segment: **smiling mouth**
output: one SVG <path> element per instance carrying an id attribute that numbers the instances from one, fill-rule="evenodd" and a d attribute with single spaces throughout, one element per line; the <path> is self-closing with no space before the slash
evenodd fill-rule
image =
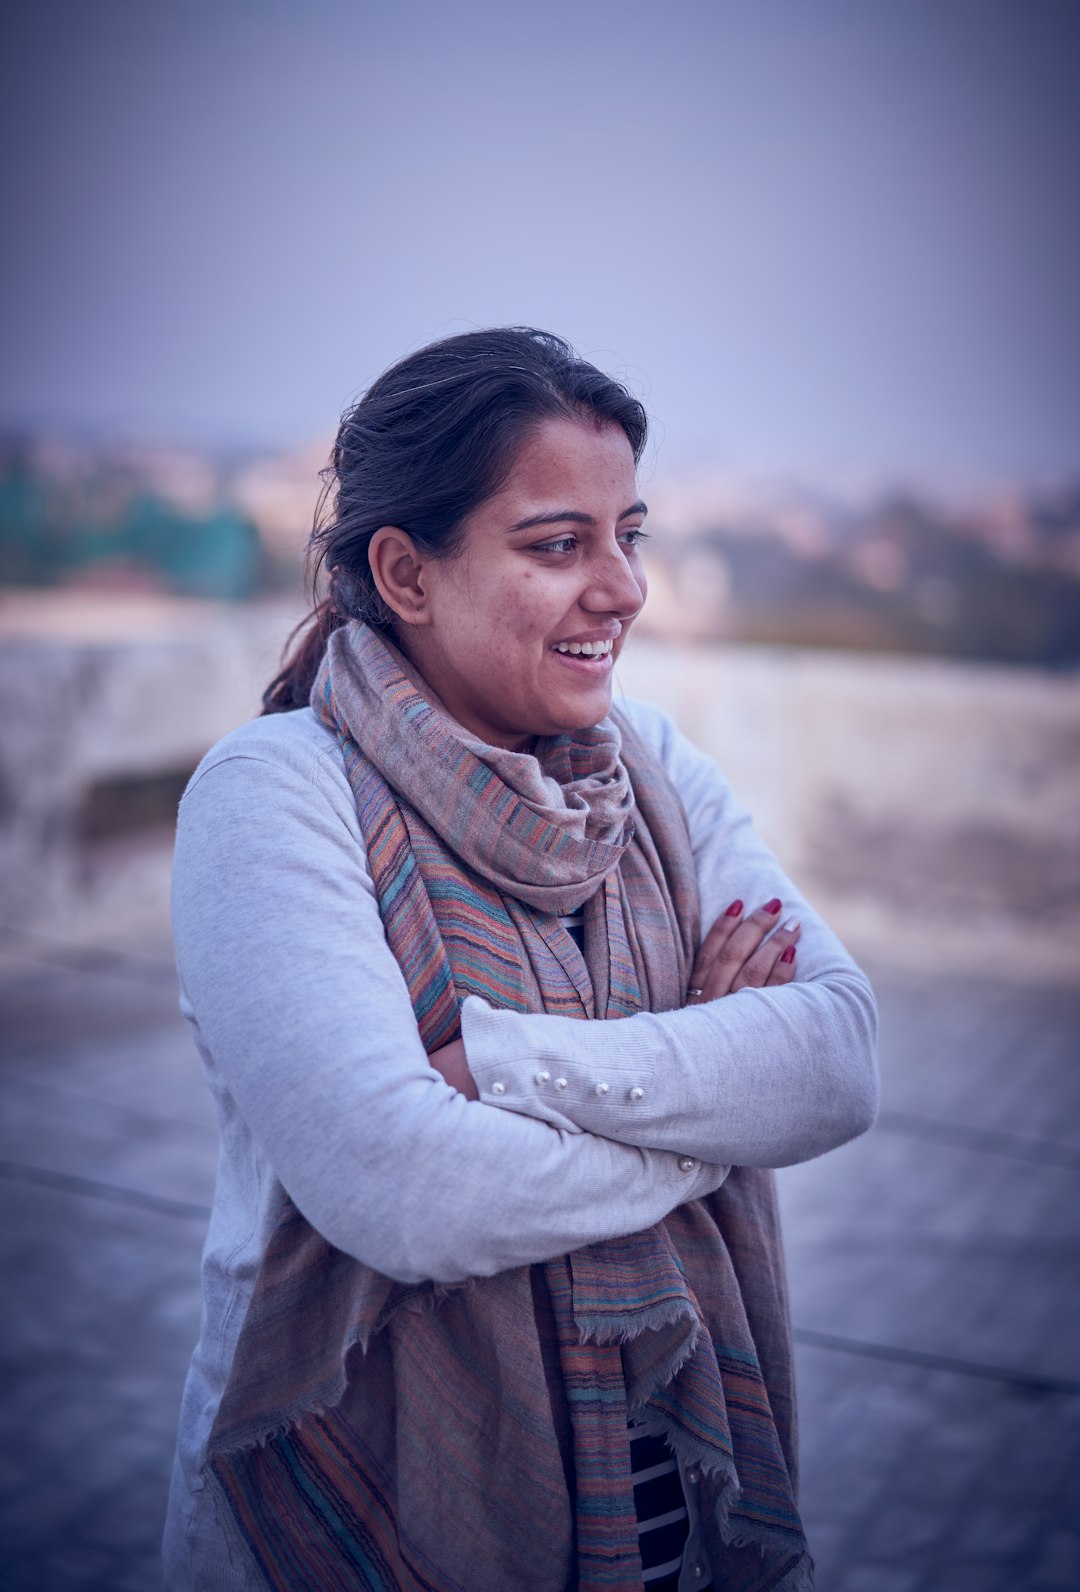
<path id="1" fill-rule="evenodd" d="M 578 657 L 586 661 L 599 662 L 608 659 L 611 655 L 614 643 L 611 639 L 605 640 L 555 643 L 552 650 L 560 655 Z"/>

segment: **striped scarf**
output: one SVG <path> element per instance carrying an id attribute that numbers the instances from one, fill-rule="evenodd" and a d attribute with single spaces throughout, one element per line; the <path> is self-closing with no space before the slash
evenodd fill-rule
<path id="1" fill-rule="evenodd" d="M 641 1569 L 629 1466 L 628 1417 L 658 1416 L 677 1455 L 700 1470 L 701 1516 L 716 1587 L 728 1592 L 794 1591 L 809 1584 L 811 1567 L 795 1503 L 794 1400 L 784 1270 L 772 1173 L 736 1167 L 715 1195 L 682 1206 L 651 1229 L 461 1285 L 400 1285 L 329 1245 L 288 1201 L 262 1261 L 210 1442 L 206 1472 L 225 1531 L 268 1587 L 280 1592 L 641 1592 Z M 474 992 L 500 1008 L 608 1019 L 681 1006 L 698 936 L 697 894 L 685 812 L 665 773 L 624 722 L 541 740 L 529 756 L 486 746 L 455 725 L 397 652 L 356 621 L 333 635 L 311 704 L 340 740 L 387 937 L 408 985 L 419 1030 L 429 1054 L 458 1035 L 460 1002 Z M 585 955 L 557 920 L 584 902 Z"/>

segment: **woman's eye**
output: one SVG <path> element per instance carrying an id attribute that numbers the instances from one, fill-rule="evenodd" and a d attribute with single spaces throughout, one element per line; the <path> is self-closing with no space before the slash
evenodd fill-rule
<path id="1" fill-rule="evenodd" d="M 532 551 L 560 556 L 564 556 L 574 552 L 580 544 L 578 536 L 567 536 L 532 545 Z M 625 548 L 632 549 L 648 538 L 648 533 L 641 527 L 627 529 L 619 533 L 619 539 Z"/>

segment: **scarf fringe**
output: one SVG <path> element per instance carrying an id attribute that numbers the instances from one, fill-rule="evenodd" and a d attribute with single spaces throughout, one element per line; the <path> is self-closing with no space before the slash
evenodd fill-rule
<path id="1" fill-rule="evenodd" d="M 204 1473 L 212 1475 L 212 1464 L 215 1459 L 225 1458 L 263 1447 L 275 1439 L 286 1436 L 306 1419 L 321 1416 L 334 1409 L 344 1396 L 348 1380 L 345 1374 L 343 1361 L 341 1374 L 330 1387 L 276 1415 L 273 1420 L 253 1427 L 226 1441 L 215 1444 L 212 1453 L 208 1453 Z"/>
<path id="2" fill-rule="evenodd" d="M 671 1300 L 622 1318 L 582 1314 L 575 1316 L 582 1342 L 591 1340 L 600 1345 L 616 1343 L 623 1345 L 631 1343 L 647 1331 L 661 1331 L 667 1327 L 677 1327 L 685 1323 L 692 1328 L 687 1335 L 676 1341 L 666 1359 L 658 1363 L 648 1390 L 636 1392 L 632 1402 L 628 1399 L 628 1415 L 640 1412 L 657 1389 L 673 1381 L 696 1351 L 704 1326 L 689 1300 L 685 1298 Z"/>
<path id="3" fill-rule="evenodd" d="M 576 1313 L 575 1318 L 582 1342 L 593 1341 L 599 1344 L 627 1343 L 649 1330 L 658 1330 L 684 1322 L 694 1325 L 689 1341 L 676 1366 L 657 1379 L 657 1385 L 670 1380 L 695 1346 L 703 1325 L 686 1296 L 669 1300 L 622 1316 Z"/>
<path id="4" fill-rule="evenodd" d="M 475 1286 L 475 1279 L 470 1278 L 458 1283 L 437 1283 L 428 1288 L 420 1288 L 382 1310 L 373 1325 L 358 1324 L 343 1343 L 335 1376 L 310 1396 L 278 1412 L 267 1422 L 245 1428 L 228 1440 L 215 1444 L 208 1460 L 260 1447 L 290 1431 L 308 1417 L 317 1417 L 335 1408 L 344 1396 L 348 1383 L 346 1362 L 351 1351 L 358 1347 L 365 1356 L 370 1344 L 399 1309 L 420 1314 L 433 1314 L 450 1294 Z M 581 1315 L 575 1318 L 581 1342 L 593 1341 L 599 1344 L 628 1343 L 645 1332 L 692 1321 L 695 1330 L 677 1345 L 669 1360 L 662 1364 L 648 1392 L 638 1397 L 630 1414 L 641 1413 L 650 1394 L 676 1377 L 695 1349 L 703 1326 L 686 1299 L 674 1299 L 624 1317 Z"/>
<path id="5" fill-rule="evenodd" d="M 781 1556 L 792 1564 L 778 1568 L 778 1578 L 755 1588 L 755 1592 L 806 1592 L 813 1587 L 814 1565 L 804 1538 L 800 1552 L 790 1533 L 761 1523 L 735 1519 L 734 1512 L 744 1493 L 733 1457 L 687 1432 L 662 1409 L 651 1407 L 646 1400 L 631 1411 L 632 1418 L 648 1415 L 662 1427 L 665 1440 L 682 1465 L 694 1465 L 721 1483 L 715 1509 L 715 1520 L 720 1537 L 726 1546 L 756 1550 L 764 1564 L 769 1558 Z"/>
<path id="6" fill-rule="evenodd" d="M 801 1554 L 793 1542 L 791 1533 L 757 1522 L 737 1521 L 733 1513 L 744 1493 L 733 1457 L 687 1432 L 664 1411 L 648 1403 L 655 1392 L 672 1381 L 695 1352 L 704 1326 L 687 1299 L 674 1299 L 620 1319 L 583 1315 L 576 1317 L 582 1341 L 590 1338 L 599 1343 L 628 1343 L 648 1329 L 657 1330 L 692 1320 L 695 1329 L 676 1346 L 669 1360 L 660 1367 L 647 1393 L 641 1394 L 627 1410 L 631 1419 L 649 1416 L 660 1424 L 669 1447 L 684 1465 L 695 1465 L 707 1474 L 719 1480 L 721 1488 L 715 1510 L 717 1528 L 724 1544 L 731 1547 L 757 1550 L 764 1567 L 769 1558 L 797 1556 L 789 1568 L 778 1568 L 778 1578 L 761 1585 L 760 1592 L 808 1592 L 813 1586 L 814 1565 L 804 1539 Z"/>
<path id="7" fill-rule="evenodd" d="M 370 1344 L 399 1309 L 418 1314 L 434 1313 L 449 1295 L 475 1286 L 475 1279 L 467 1278 L 460 1282 L 434 1283 L 427 1287 L 418 1287 L 404 1297 L 395 1300 L 381 1311 L 373 1325 L 359 1322 L 343 1341 L 335 1374 L 310 1395 L 280 1411 L 264 1423 L 246 1426 L 226 1441 L 215 1443 L 207 1458 L 207 1469 L 214 1458 L 228 1456 L 264 1446 L 276 1438 L 285 1436 L 307 1418 L 320 1416 L 334 1409 L 344 1397 L 349 1381 L 346 1365 L 349 1354 L 357 1347 L 366 1356 Z"/>
<path id="8" fill-rule="evenodd" d="M 776 1562 L 776 1578 L 760 1585 L 776 1592 L 803 1592 L 814 1585 L 814 1563 L 804 1537 L 801 1549 L 792 1541 L 791 1534 L 758 1522 L 734 1521 L 732 1513 L 741 1496 L 742 1488 L 729 1480 L 717 1501 L 715 1516 L 718 1530 L 725 1547 L 748 1549 L 757 1553 L 764 1566 L 771 1560 Z"/>

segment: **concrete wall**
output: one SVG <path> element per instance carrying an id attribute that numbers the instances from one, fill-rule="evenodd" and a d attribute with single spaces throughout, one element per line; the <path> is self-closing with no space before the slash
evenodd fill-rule
<path id="1" fill-rule="evenodd" d="M 624 692 L 662 702 L 689 735 L 716 758 L 792 875 L 852 946 L 896 965 L 1067 979 L 1080 977 L 1080 682 L 1077 678 L 932 661 L 779 650 L 674 648 L 643 642 L 628 650 L 619 672 Z"/>
<path id="2" fill-rule="evenodd" d="M 149 941 L 158 953 L 168 938 L 168 894 L 173 815 L 185 778 L 216 738 L 258 711 L 260 692 L 276 670 L 281 646 L 297 616 L 293 610 L 186 603 L 160 599 L 99 600 L 18 595 L 0 601 L 0 925 L 82 943 L 102 942 L 134 949 Z M 117 816 L 111 830 L 99 820 L 111 799 Z M 156 817 L 152 809 L 155 779 L 160 783 Z M 139 798 L 141 791 L 151 796 L 151 811 Z"/>
<path id="3" fill-rule="evenodd" d="M 722 766 L 788 869 L 856 951 L 895 964 L 1059 979 L 1080 975 L 1080 683 L 1077 679 L 944 663 L 778 650 L 676 647 L 641 638 L 628 648 L 617 674 L 622 691 L 660 702 Z M 0 601 L 0 925 L 83 942 L 137 945 L 166 937 L 170 811 L 185 774 L 219 735 L 253 713 L 296 613 L 280 608 L 225 608 L 151 600 L 123 603 L 19 596 Z"/>

